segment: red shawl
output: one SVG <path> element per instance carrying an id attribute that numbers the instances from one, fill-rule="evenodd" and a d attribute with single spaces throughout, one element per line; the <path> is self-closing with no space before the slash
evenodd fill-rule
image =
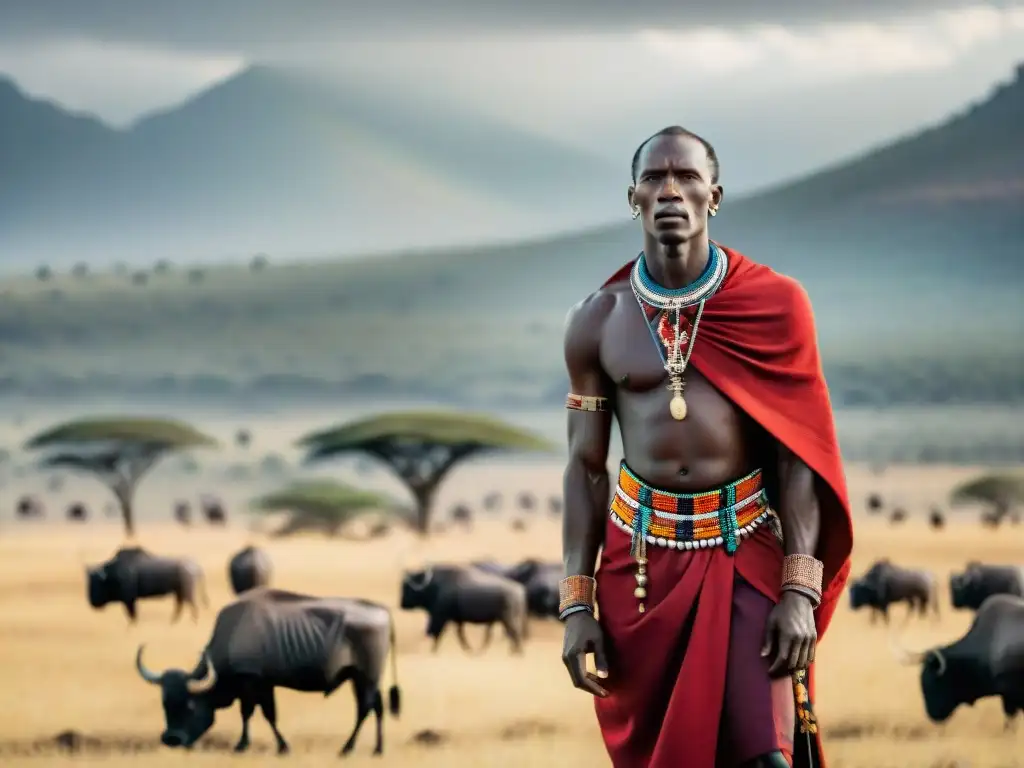
<path id="1" fill-rule="evenodd" d="M 690 363 L 712 384 L 817 474 L 821 522 L 817 556 L 824 564 L 824 596 L 815 616 L 819 638 L 825 634 L 849 574 L 852 543 L 852 517 L 830 400 L 820 361 L 812 309 L 808 296 L 798 282 L 750 260 L 734 250 L 723 248 L 729 257 L 728 273 L 718 292 L 706 303 Z M 629 279 L 632 261 L 615 273 L 604 286 Z M 813 698 L 813 665 L 809 687 Z"/>

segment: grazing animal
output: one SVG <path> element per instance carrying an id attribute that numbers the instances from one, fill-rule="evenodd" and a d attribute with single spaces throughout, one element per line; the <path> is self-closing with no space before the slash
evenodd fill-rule
<path id="1" fill-rule="evenodd" d="M 234 751 L 243 752 L 250 748 L 249 722 L 258 705 L 276 737 L 278 754 L 290 751 L 277 726 L 275 688 L 322 693 L 327 697 L 350 679 L 353 683 L 357 709 L 355 727 L 341 750 L 342 756 L 351 752 L 362 725 L 372 711 L 376 717 L 376 756 L 383 753 L 383 700 L 379 685 L 390 652 L 393 683 L 389 691 L 389 712 L 396 717 L 400 710 L 394 622 L 388 607 L 354 598 L 317 597 L 274 589 L 261 588 L 248 592 L 219 611 L 211 637 L 194 671 L 171 669 L 157 675 L 143 664 L 143 645 L 137 651 L 136 668 L 142 679 L 161 688 L 166 727 L 160 741 L 168 747 L 191 748 L 214 723 L 216 710 L 230 707 L 237 699 L 240 703 L 243 730 Z"/>
<path id="2" fill-rule="evenodd" d="M 559 602 L 559 583 L 564 573 L 563 564 L 553 562 L 549 563 L 529 558 L 517 564 L 508 566 L 491 561 L 479 561 L 472 563 L 475 568 L 507 578 L 522 584 L 526 589 L 528 614 L 543 618 L 557 618 Z"/>
<path id="3" fill-rule="evenodd" d="M 940 509 L 934 508 L 930 511 L 929 518 L 929 523 L 932 528 L 937 529 L 942 529 L 945 525 L 945 517 Z"/>
<path id="4" fill-rule="evenodd" d="M 400 607 L 404 610 L 425 609 L 429 615 L 427 634 L 434 639 L 433 649 L 436 653 L 443 632 L 449 622 L 456 623 L 459 643 L 465 651 L 471 650 L 464 633 L 464 624 L 486 624 L 501 623 L 510 641 L 513 653 L 520 653 L 527 633 L 526 591 L 522 584 L 494 573 L 489 573 L 471 566 L 439 565 L 420 571 L 403 573 Z"/>
<path id="5" fill-rule="evenodd" d="M 212 497 L 208 497 L 201 500 L 202 512 L 207 522 L 212 525 L 224 525 L 227 521 L 227 513 L 221 501 Z"/>
<path id="6" fill-rule="evenodd" d="M 176 602 L 171 621 L 176 622 L 180 617 L 184 603 L 188 603 L 195 621 L 198 617 L 196 598 L 201 596 L 205 607 L 209 607 L 203 571 L 193 559 L 158 557 L 139 547 L 119 549 L 111 559 L 99 565 L 86 567 L 87 592 L 90 605 L 97 610 L 110 603 L 119 602 L 123 604 L 130 621 L 134 623 L 137 619 L 137 601 L 141 599 L 173 595 Z"/>
<path id="7" fill-rule="evenodd" d="M 916 653 L 894 648 L 903 664 L 921 665 L 921 687 L 927 716 L 934 722 L 942 722 L 948 719 L 960 704 L 972 705 L 979 699 L 991 696 L 1000 696 L 1008 729 L 1017 712 L 1024 710 L 1024 598 L 1008 595 L 994 595 L 981 605 L 967 633 L 954 643 Z"/>
<path id="8" fill-rule="evenodd" d="M 872 624 L 880 613 L 885 623 L 889 622 L 888 610 L 890 605 L 901 602 L 907 603 L 907 619 L 916 609 L 923 617 L 930 606 L 934 615 L 938 617 L 939 609 L 935 577 L 927 571 L 903 568 L 895 565 L 886 559 L 877 561 L 862 577 L 853 581 L 850 586 L 851 609 L 857 610 L 863 607 L 870 607 Z"/>
<path id="9" fill-rule="evenodd" d="M 479 561 L 472 564 L 475 568 L 502 576 L 522 584 L 526 590 L 528 616 L 540 618 L 557 618 L 559 614 L 559 583 L 565 572 L 562 563 L 549 563 L 530 558 L 509 567 L 492 561 Z M 493 623 L 487 626 L 481 650 L 485 650 L 490 644 L 492 637 Z"/>
<path id="10" fill-rule="evenodd" d="M 45 512 L 42 504 L 39 499 L 33 496 L 23 496 L 18 501 L 16 508 L 16 516 L 23 519 L 38 519 L 44 517 Z"/>
<path id="11" fill-rule="evenodd" d="M 187 501 L 179 501 L 175 503 L 173 513 L 174 519 L 179 523 L 186 526 L 191 525 L 191 508 Z"/>
<path id="12" fill-rule="evenodd" d="M 548 503 L 549 513 L 553 516 L 561 515 L 563 510 L 563 503 L 560 497 L 553 496 L 549 498 Z"/>
<path id="13" fill-rule="evenodd" d="M 86 507 L 81 503 L 74 503 L 68 507 L 66 514 L 67 520 L 75 522 L 83 522 L 87 520 L 88 514 Z"/>
<path id="14" fill-rule="evenodd" d="M 891 524 L 900 524 L 906 521 L 907 517 L 907 511 L 901 508 L 895 508 L 890 514 L 889 519 Z"/>
<path id="15" fill-rule="evenodd" d="M 272 570 L 272 564 L 268 554 L 264 551 L 252 546 L 247 546 L 232 557 L 228 567 L 229 579 L 233 592 L 237 595 L 255 588 L 269 586 Z"/>
<path id="16" fill-rule="evenodd" d="M 992 595 L 1005 594 L 1024 596 L 1024 567 L 1007 565 L 989 565 L 971 561 L 962 573 L 950 575 L 950 589 L 953 608 L 978 610 L 985 600 Z"/>
<path id="17" fill-rule="evenodd" d="M 871 493 L 867 499 L 867 508 L 870 513 L 879 513 L 883 508 L 884 504 L 881 496 L 876 493 Z"/>

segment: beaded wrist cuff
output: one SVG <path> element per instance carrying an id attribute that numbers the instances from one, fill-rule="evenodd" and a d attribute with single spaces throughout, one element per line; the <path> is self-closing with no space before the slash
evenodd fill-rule
<path id="1" fill-rule="evenodd" d="M 595 590 L 596 582 L 592 577 L 581 575 L 571 575 L 559 581 L 559 620 L 563 619 L 569 615 L 584 610 L 593 613 L 595 604 Z"/>
<path id="2" fill-rule="evenodd" d="M 782 589 L 796 591 L 806 595 L 814 600 L 816 606 L 820 604 L 822 593 L 823 563 L 810 555 L 795 554 L 785 556 L 783 566 Z"/>

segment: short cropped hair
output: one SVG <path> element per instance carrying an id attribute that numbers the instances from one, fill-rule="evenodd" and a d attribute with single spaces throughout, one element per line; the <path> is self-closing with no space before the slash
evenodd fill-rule
<path id="1" fill-rule="evenodd" d="M 632 179 L 635 184 L 641 152 L 652 140 L 664 136 L 685 136 L 696 140 L 702 144 L 706 151 L 713 183 L 717 183 L 719 179 L 720 166 L 716 151 L 709 141 L 691 131 L 677 125 L 664 128 L 646 139 L 638 146 L 633 156 L 631 170 Z"/>

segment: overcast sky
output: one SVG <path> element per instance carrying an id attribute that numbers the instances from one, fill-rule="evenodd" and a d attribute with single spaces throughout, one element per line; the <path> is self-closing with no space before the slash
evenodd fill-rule
<path id="1" fill-rule="evenodd" d="M 170 105 L 256 61 L 309 66 L 369 82 L 400 96 L 409 89 L 436 94 L 437 103 L 460 102 L 536 131 L 573 141 L 613 158 L 629 157 L 636 142 L 661 126 L 678 122 L 709 134 L 723 156 L 725 178 L 745 189 L 801 172 L 938 119 L 983 95 L 1024 57 L 1024 2 L 963 3 L 952 0 L 720 0 L 716 3 L 516 0 L 483 5 L 473 0 L 376 0 L 372 4 L 323 0 L 176 0 L 157 4 L 132 0 L 0 0 L 0 69 L 27 90 L 122 125 L 149 110 Z"/>

